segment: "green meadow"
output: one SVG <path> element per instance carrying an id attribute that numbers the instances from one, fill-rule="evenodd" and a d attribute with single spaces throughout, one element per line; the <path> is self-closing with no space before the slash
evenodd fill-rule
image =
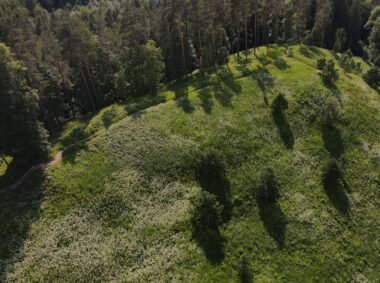
<path id="1" fill-rule="evenodd" d="M 346 73 L 336 61 L 341 55 L 322 49 L 304 46 L 284 46 L 274 45 L 268 51 L 262 46 L 255 57 L 251 50 L 247 61 L 243 52 L 239 63 L 233 55 L 225 67 L 203 73 L 199 72 L 166 86 L 156 97 L 146 97 L 107 107 L 94 116 L 69 122 L 60 136 L 53 138 L 52 154 L 78 141 L 87 140 L 64 152 L 62 161 L 46 172 L 38 172 L 19 189 L 0 195 L 0 281 L 11 282 L 345 282 L 378 282 L 380 274 L 380 95 L 363 81 L 362 75 L 369 67 L 365 61 L 355 58 L 362 65 L 362 71 Z M 208 238 L 200 237 L 192 225 L 193 201 L 203 191 L 214 193 L 223 208 L 223 220 Z M 256 197 L 264 175 L 269 170 L 273 173 L 279 195 L 277 201 L 263 206 Z M 335 61 L 340 76 L 334 85 L 325 86 L 316 68 L 316 60 L 323 57 Z M 339 164 L 339 174 L 330 181 L 326 179 L 326 167 L 332 159 Z M 4 163 L 0 167 L 1 183 L 9 182 Z M 213 164 L 206 175 L 199 173 L 211 157 Z"/>

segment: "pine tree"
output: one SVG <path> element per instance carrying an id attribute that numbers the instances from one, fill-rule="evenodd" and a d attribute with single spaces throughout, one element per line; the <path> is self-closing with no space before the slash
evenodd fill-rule
<path id="1" fill-rule="evenodd" d="M 0 132 L 0 148 L 3 154 L 13 156 L 16 158 L 24 158 L 24 160 L 31 160 L 42 159 L 46 157 L 48 144 L 46 131 L 38 120 L 38 96 L 35 90 L 30 89 L 27 85 L 25 79 L 25 68 L 20 61 L 15 60 L 13 55 L 8 47 L 3 44 L 0 44 Z"/>
<path id="2" fill-rule="evenodd" d="M 336 31 L 334 47 L 333 48 L 335 52 L 341 52 L 345 50 L 346 43 L 347 39 L 347 34 L 345 30 L 346 29 L 340 28 Z"/>
<path id="3" fill-rule="evenodd" d="M 380 66 L 380 6 L 378 6 L 373 9 L 366 25 L 366 28 L 370 30 L 370 35 L 368 39 L 369 44 L 368 49 L 369 57 L 370 59 L 375 65 Z"/>

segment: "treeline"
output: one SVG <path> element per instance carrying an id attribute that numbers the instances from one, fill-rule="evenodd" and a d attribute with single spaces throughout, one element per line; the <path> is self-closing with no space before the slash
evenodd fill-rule
<path id="1" fill-rule="evenodd" d="M 90 112 L 94 112 L 107 105 L 131 97 L 156 93 L 160 82 L 178 79 L 198 68 L 202 70 L 227 63 L 228 54 L 234 54 L 240 60 L 247 56 L 247 49 L 275 43 L 304 43 L 342 51 L 350 49 L 354 54 L 365 57 L 380 65 L 380 14 L 379 1 L 361 0 L 72 0 L 1 0 L 0 5 L 0 41 L 6 44 L 1 47 L 1 64 L 18 64 L 19 84 L 23 85 L 25 105 L 30 101 L 34 105 L 29 118 L 36 121 L 25 123 L 24 127 L 33 127 L 37 136 L 42 134 L 40 121 L 50 133 L 56 132 L 66 120 Z M 2 74 L 1 96 L 7 97 L 14 91 L 12 83 L 3 88 L 3 81 L 8 81 L 14 71 L 10 66 L 2 68 L 9 74 Z M 20 137 L 7 128 L 12 134 L 0 139 L 0 150 L 14 154 L 11 141 Z M 12 108 L 16 117 L 21 106 L 8 99 L 0 106 L 5 108 L 4 113 Z M 3 134 L 10 116 L 1 117 L 0 130 Z M 27 143 L 21 148 L 29 148 Z"/>

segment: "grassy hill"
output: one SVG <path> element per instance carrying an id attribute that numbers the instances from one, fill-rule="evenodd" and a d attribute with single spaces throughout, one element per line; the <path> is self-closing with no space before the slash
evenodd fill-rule
<path id="1" fill-rule="evenodd" d="M 237 63 L 233 56 L 228 66 L 206 74 L 197 73 L 171 85 L 156 98 L 145 98 L 126 105 L 113 105 L 92 118 L 69 123 L 63 134 L 54 142 L 56 151 L 76 141 L 94 135 L 88 141 L 64 153 L 63 161 L 45 174 L 38 174 L 20 189 L 0 196 L 0 281 L 37 282 L 251 282 L 376 282 L 380 276 L 380 96 L 363 81 L 360 73 L 346 73 L 338 67 L 340 76 L 334 87 L 325 88 L 315 67 L 317 58 L 337 59 L 338 55 L 318 48 L 273 46 L 268 53 L 261 47 L 257 58 L 250 54 L 247 62 Z M 202 190 L 214 193 L 223 207 L 223 222 L 208 238 L 198 237 L 192 223 L 193 200 Z M 277 202 L 264 205 L 256 197 L 267 171 L 272 171 L 279 194 Z M 328 180 L 325 173 L 330 160 L 337 160 L 340 172 Z M 361 61 L 363 70 L 369 66 Z"/>

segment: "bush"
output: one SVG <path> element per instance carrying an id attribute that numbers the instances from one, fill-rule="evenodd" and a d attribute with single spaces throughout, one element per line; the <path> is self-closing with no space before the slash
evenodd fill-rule
<path id="1" fill-rule="evenodd" d="M 323 68 L 321 73 L 321 77 L 324 83 L 325 84 L 329 86 L 334 84 L 335 82 L 339 77 L 339 75 L 336 69 L 335 68 L 335 62 L 334 64 L 333 60 L 329 60 Z"/>
<path id="2" fill-rule="evenodd" d="M 317 60 L 317 64 L 316 67 L 318 70 L 323 70 L 323 69 L 326 65 L 326 60 L 325 58 L 321 58 Z"/>
<path id="3" fill-rule="evenodd" d="M 339 58 L 339 65 L 347 72 L 355 71 L 357 72 L 361 72 L 361 66 L 360 62 L 358 62 L 356 63 L 353 59 L 353 55 L 351 51 L 349 51 L 345 53 Z"/>
<path id="4" fill-rule="evenodd" d="M 192 200 L 192 204 L 193 208 L 191 213 L 192 217 L 191 221 L 194 229 L 198 232 L 212 230 L 217 230 L 219 226 L 222 222 L 222 215 L 223 207 L 217 200 L 216 196 L 208 192 L 202 191 L 200 195 Z"/>
<path id="5" fill-rule="evenodd" d="M 364 79 L 370 86 L 378 91 L 380 91 L 380 69 L 376 67 L 373 67 L 375 68 L 371 68 L 364 76 Z"/>
<path id="6" fill-rule="evenodd" d="M 260 204 L 264 204 L 275 203 L 279 196 L 278 188 L 278 184 L 273 171 L 272 169 L 267 169 L 265 173 L 264 173 L 262 177 L 260 186 L 257 195 L 257 199 Z"/>
<path id="7" fill-rule="evenodd" d="M 338 99 L 332 95 L 330 91 L 320 88 L 314 87 L 307 89 L 298 97 L 296 107 L 294 111 L 302 117 L 299 118 L 308 123 L 316 123 L 320 126 L 331 124 L 337 122 L 341 119 L 340 105 Z"/>
<path id="8" fill-rule="evenodd" d="M 328 96 L 325 100 L 320 109 L 319 110 L 319 114 L 317 118 L 317 121 L 322 125 L 330 125 L 341 120 L 341 115 L 339 102 L 336 98 L 332 96 Z"/>
<path id="9" fill-rule="evenodd" d="M 288 107 L 288 102 L 281 93 L 273 100 L 271 107 L 274 112 L 281 112 L 287 109 Z"/>

